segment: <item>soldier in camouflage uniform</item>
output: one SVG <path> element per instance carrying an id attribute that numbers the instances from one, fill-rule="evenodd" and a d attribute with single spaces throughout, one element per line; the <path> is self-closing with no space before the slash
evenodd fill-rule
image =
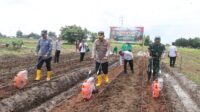
<path id="1" fill-rule="evenodd" d="M 147 70 L 148 76 L 148 83 L 150 80 L 153 73 L 153 80 L 155 80 L 158 76 L 159 71 L 160 69 L 160 65 L 161 57 L 164 58 L 165 45 L 164 47 L 164 45 L 160 43 L 160 39 L 161 41 L 160 37 L 155 37 L 154 43 L 150 45 L 148 49 L 150 59 L 149 57 L 149 59 L 148 72 Z"/>

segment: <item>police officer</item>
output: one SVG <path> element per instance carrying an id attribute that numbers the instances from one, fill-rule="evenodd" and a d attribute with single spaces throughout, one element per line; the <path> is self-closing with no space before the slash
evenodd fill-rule
<path id="1" fill-rule="evenodd" d="M 158 76 L 158 75 L 160 68 L 160 64 L 161 58 L 164 58 L 165 52 L 164 54 L 165 48 L 165 46 L 164 45 L 160 43 L 161 39 L 159 36 L 156 36 L 154 41 L 155 42 L 151 44 L 148 49 L 149 55 L 149 59 L 148 72 L 147 70 L 148 76 L 148 81 L 146 82 L 149 82 L 151 78 L 151 77 L 153 73 L 153 80 L 155 80 Z"/>
<path id="2" fill-rule="evenodd" d="M 93 46 L 92 57 L 96 62 L 96 71 L 98 72 L 97 76 L 98 74 L 97 79 L 97 83 L 96 85 L 97 87 L 101 85 L 102 83 L 102 76 L 104 73 L 104 79 L 107 84 L 109 82 L 108 73 L 108 58 L 110 46 L 109 42 L 105 39 L 104 33 L 103 31 L 99 31 L 98 33 L 98 37 L 95 41 Z M 103 74 L 100 73 L 103 72 Z"/>
<path id="3" fill-rule="evenodd" d="M 40 38 L 37 44 L 36 50 L 35 53 L 38 57 L 39 56 L 37 68 L 36 76 L 35 80 L 38 81 L 41 79 L 41 68 L 44 62 L 46 63 L 47 71 L 47 76 L 46 80 L 49 81 L 51 78 L 52 73 L 51 72 L 51 65 L 52 55 L 51 57 L 52 49 L 52 41 L 47 35 L 47 30 L 42 30 L 41 34 L 42 38 Z"/>

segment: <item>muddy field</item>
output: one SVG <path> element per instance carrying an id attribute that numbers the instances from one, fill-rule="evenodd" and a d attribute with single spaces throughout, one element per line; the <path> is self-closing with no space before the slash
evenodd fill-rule
<path id="1" fill-rule="evenodd" d="M 13 57 L 7 57 L 1 60 L 1 68 L 0 81 L 1 81 L 0 88 L 1 86 L 0 93 L 1 91 L 0 99 L 2 99 L 14 94 L 19 91 L 20 92 L 23 90 L 19 90 L 21 91 L 15 89 L 10 85 L 12 85 L 12 81 L 15 75 L 20 71 L 26 69 L 30 67 L 28 70 L 29 85 L 25 88 L 24 87 L 23 91 L 30 88 L 34 86 L 37 86 L 41 84 L 47 82 L 45 81 L 46 77 L 46 72 L 45 63 L 43 66 L 42 80 L 38 82 L 39 81 L 34 81 L 35 77 L 35 73 L 36 71 L 35 67 L 35 63 L 37 63 L 37 58 L 35 57 L 30 57 L 30 56 L 25 58 Z M 89 58 L 90 57 L 86 56 L 85 61 L 82 63 L 79 62 L 79 55 L 77 54 L 70 54 L 66 56 L 65 55 L 61 56 L 61 59 L 62 63 L 58 64 L 56 64 L 52 63 L 52 70 L 53 74 L 52 79 L 56 78 L 62 75 L 76 70 L 77 71 L 81 66 L 86 67 L 91 66 L 92 62 Z"/>
<path id="2" fill-rule="evenodd" d="M 159 99 L 153 99 L 151 95 L 151 91 L 150 89 L 151 87 L 144 82 L 143 83 L 143 89 L 142 86 L 142 78 L 144 74 L 142 74 L 142 69 L 138 69 L 141 67 L 142 68 L 141 58 L 140 60 L 139 57 L 135 64 L 135 68 L 136 70 L 134 74 L 133 74 L 129 72 L 128 74 L 124 74 L 122 70 L 117 75 L 113 81 L 112 79 L 112 81 L 108 87 L 104 87 L 100 88 L 100 90 L 103 88 L 105 89 L 100 93 L 94 96 L 92 100 L 90 101 L 85 102 L 81 100 L 81 94 L 79 94 L 73 97 L 65 102 L 61 105 L 53 109 L 52 112 L 69 112 L 67 111 L 74 112 L 104 112 L 102 111 L 111 112 L 169 112 L 164 95 L 162 93 Z M 111 77 L 116 74 L 111 73 L 110 76 Z"/>
<path id="3" fill-rule="evenodd" d="M 0 111 L 3 112 L 24 112 L 28 111 L 33 112 L 44 112 L 48 111 L 55 112 L 188 112 L 198 112 L 198 105 L 196 109 L 189 109 L 185 106 L 183 101 L 171 83 L 169 78 L 164 75 L 165 73 L 171 74 L 172 71 L 163 66 L 164 71 L 162 77 L 164 80 L 164 86 L 160 94 L 159 98 L 152 98 L 151 83 L 146 83 L 147 74 L 146 72 L 147 64 L 147 59 L 136 57 L 134 63 L 135 74 L 129 72 L 126 74 L 123 73 L 123 67 L 119 65 L 118 60 L 113 56 L 110 57 L 109 68 L 109 74 L 110 82 L 108 85 L 104 84 L 99 88 L 99 93 L 93 95 L 91 100 L 87 101 L 83 101 L 82 97 L 80 93 L 80 85 L 85 79 L 89 77 L 88 72 L 89 70 L 93 71 L 91 75 L 95 75 L 94 62 L 89 59 L 89 55 L 86 55 L 85 59 L 81 64 L 79 61 L 79 54 L 71 53 L 72 54 L 62 55 L 61 58 L 62 63 L 58 64 L 53 64 L 53 76 L 52 80 L 48 82 L 45 80 L 46 76 L 45 68 L 43 71 L 42 80 L 38 82 L 34 81 L 35 76 L 35 72 L 34 65 L 37 59 L 36 57 L 32 57 L 28 56 L 23 58 L 17 57 L 2 57 L 0 60 L 1 73 L 0 76 Z M 31 66 L 29 70 L 29 85 L 22 90 L 18 90 L 12 87 L 11 84 L 13 78 L 17 73 L 19 71 L 27 68 L 27 66 Z M 193 100 L 191 97 L 193 104 L 198 104 L 198 102 Z M 175 75 L 173 73 L 173 78 Z"/>

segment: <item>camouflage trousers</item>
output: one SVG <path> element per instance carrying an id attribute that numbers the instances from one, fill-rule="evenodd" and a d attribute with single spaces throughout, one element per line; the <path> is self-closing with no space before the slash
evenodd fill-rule
<path id="1" fill-rule="evenodd" d="M 148 69 L 147 74 L 148 72 L 148 82 L 150 80 L 152 75 L 153 75 L 153 80 L 157 79 L 158 77 L 159 72 L 160 68 L 160 58 L 152 58 L 154 59 L 149 59 Z"/>

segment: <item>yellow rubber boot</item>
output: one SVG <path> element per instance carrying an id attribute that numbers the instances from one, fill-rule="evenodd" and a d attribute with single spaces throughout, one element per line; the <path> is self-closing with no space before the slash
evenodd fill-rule
<path id="1" fill-rule="evenodd" d="M 52 72 L 50 71 L 47 72 L 47 76 L 46 80 L 49 81 L 51 80 Z"/>
<path id="2" fill-rule="evenodd" d="M 104 79 L 107 84 L 108 84 L 109 81 L 108 74 L 105 74 Z"/>
<path id="3" fill-rule="evenodd" d="M 99 87 L 101 85 L 102 81 L 102 75 L 98 75 L 97 78 L 97 82 L 96 86 Z"/>
<path id="4" fill-rule="evenodd" d="M 37 70 L 36 75 L 36 76 L 35 80 L 38 81 L 41 79 L 41 70 Z"/>

